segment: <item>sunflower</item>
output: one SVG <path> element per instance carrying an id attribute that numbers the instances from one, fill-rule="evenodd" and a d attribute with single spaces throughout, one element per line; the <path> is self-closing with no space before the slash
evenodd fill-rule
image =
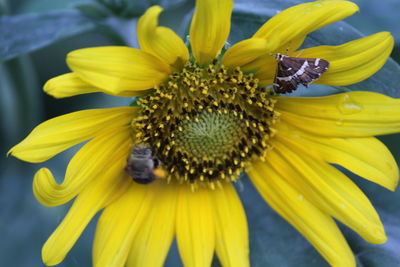
<path id="1" fill-rule="evenodd" d="M 322 97 L 302 98 L 276 95 L 269 87 L 273 82 L 277 62 L 273 55 L 287 51 L 288 55 L 324 59 L 330 62 L 330 68 L 315 83 L 338 86 L 356 83 L 374 74 L 386 61 L 393 47 L 393 39 L 390 33 L 382 32 L 337 46 L 322 46 L 298 50 L 308 33 L 358 12 L 356 4 L 346 1 L 318 1 L 297 5 L 281 12 L 268 21 L 250 38 L 234 45 L 225 52 L 223 48 L 230 30 L 230 18 L 233 6 L 233 0 L 198 0 L 190 29 L 190 52 L 181 39 L 170 29 L 158 25 L 158 17 L 163 8 L 154 5 L 138 20 L 137 28 L 140 50 L 128 47 L 101 47 L 81 49 L 68 53 L 67 62 L 72 72 L 50 79 L 44 87 L 45 92 L 57 98 L 101 91 L 114 96 L 135 97 L 139 100 L 129 107 L 83 110 L 51 119 L 39 125 L 20 143 L 10 150 L 11 155 L 28 162 L 42 162 L 71 147 L 88 140 L 69 162 L 63 182 L 58 185 L 49 169 L 43 168 L 36 173 L 33 184 L 34 195 L 44 206 L 58 206 L 75 199 L 66 216 L 44 245 L 42 255 L 45 265 L 56 265 L 62 261 L 93 217 L 101 210 L 93 246 L 93 266 L 162 266 L 172 241 L 176 238 L 181 258 L 185 266 L 210 266 L 215 250 L 223 266 L 250 266 L 246 213 L 232 184 L 244 171 L 268 204 L 301 233 L 332 266 L 355 266 L 354 256 L 333 218 L 350 227 L 368 242 L 378 244 L 385 242 L 387 238 L 378 215 L 368 199 L 354 183 L 331 164 L 339 165 L 390 190 L 394 190 L 398 181 L 398 168 L 389 150 L 373 136 L 400 132 L 400 101 L 381 94 L 369 92 L 351 92 Z M 167 176 L 145 185 L 134 182 L 124 170 L 133 147 L 144 143 L 148 144 Z"/>

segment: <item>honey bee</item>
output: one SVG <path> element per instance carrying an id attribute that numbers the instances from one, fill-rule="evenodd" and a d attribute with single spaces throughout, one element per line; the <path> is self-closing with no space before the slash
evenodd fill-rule
<path id="1" fill-rule="evenodd" d="M 152 150 L 147 144 L 141 143 L 134 146 L 128 159 L 125 168 L 126 173 L 136 182 L 140 184 L 148 184 L 159 178 L 166 178 L 166 173 L 161 167 L 161 162 L 154 156 Z"/>

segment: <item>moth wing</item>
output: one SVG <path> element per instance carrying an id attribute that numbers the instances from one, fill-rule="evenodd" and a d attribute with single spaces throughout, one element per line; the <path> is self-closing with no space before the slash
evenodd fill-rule
<path id="1" fill-rule="evenodd" d="M 287 57 L 287 56 L 278 61 L 276 74 L 274 82 L 274 88 L 275 92 L 280 93 L 288 93 L 292 92 L 297 89 L 298 85 L 301 84 L 307 86 L 312 82 L 318 79 L 329 67 L 329 62 L 323 59 L 315 58 L 309 58 Z"/>
<path id="2" fill-rule="evenodd" d="M 296 90 L 299 82 L 298 78 L 295 74 L 297 70 L 301 67 L 302 63 L 302 62 L 296 60 L 292 62 L 291 58 L 284 58 L 283 60 L 278 62 L 277 70 L 276 72 L 274 84 L 274 89 L 276 93 L 288 93 L 292 92 Z M 290 81 L 288 78 L 291 77 Z"/>
<path id="3" fill-rule="evenodd" d="M 280 94 L 286 93 L 290 93 L 296 90 L 298 86 L 298 82 L 294 81 L 296 80 L 286 81 L 276 79 L 274 86 L 274 91 L 277 93 L 282 93 Z"/>
<path id="4" fill-rule="evenodd" d="M 329 67 L 329 63 L 327 60 L 316 58 L 304 58 L 304 60 L 307 60 L 310 67 L 314 70 L 321 73 L 321 74 L 325 72 Z"/>
<path id="5" fill-rule="evenodd" d="M 329 67 L 329 62 L 323 59 L 315 58 L 303 58 L 304 61 L 307 61 L 308 65 L 305 69 L 303 74 L 298 76 L 300 76 L 300 77 L 301 82 L 299 82 L 305 86 L 306 86 L 316 80 L 325 72 L 326 72 Z"/>
<path id="6" fill-rule="evenodd" d="M 280 67 L 284 72 L 283 74 L 287 76 L 291 76 L 296 74 L 297 71 L 301 68 L 303 64 L 306 59 L 304 58 L 288 57 L 284 57 L 279 63 Z"/>

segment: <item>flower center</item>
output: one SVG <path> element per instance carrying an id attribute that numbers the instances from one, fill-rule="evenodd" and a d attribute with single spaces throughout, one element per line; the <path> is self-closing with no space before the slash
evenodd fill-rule
<path id="1" fill-rule="evenodd" d="M 229 180 L 235 180 L 246 166 L 247 162 L 255 156 L 263 158 L 265 152 L 268 147 L 268 140 L 274 132 L 272 127 L 278 116 L 274 109 L 275 100 L 271 98 L 271 93 L 268 88 L 258 86 L 258 80 L 251 74 L 245 74 L 238 68 L 232 70 L 220 65 L 215 61 L 207 67 L 199 67 L 194 63 L 188 62 L 180 73 L 172 73 L 166 82 L 155 89 L 154 93 L 140 99 L 141 115 L 134 120 L 133 126 L 137 138 L 136 143 L 145 142 L 151 146 L 155 155 L 161 162 L 172 178 L 188 181 L 193 184 L 205 182 L 212 186 L 221 179 Z"/>
<path id="2" fill-rule="evenodd" d="M 227 112 L 226 114 L 223 113 L 202 111 L 201 113 L 195 115 L 195 117 L 184 120 L 181 124 L 182 132 L 177 133 L 177 145 L 181 147 L 189 155 L 193 158 L 200 158 L 219 159 L 223 160 L 225 155 L 232 152 L 233 147 L 240 142 L 240 138 L 243 134 L 241 130 L 239 121 L 231 114 Z"/>

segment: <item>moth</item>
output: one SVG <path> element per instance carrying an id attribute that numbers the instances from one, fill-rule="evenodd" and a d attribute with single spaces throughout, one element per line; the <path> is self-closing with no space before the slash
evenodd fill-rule
<path id="1" fill-rule="evenodd" d="M 291 57 L 277 53 L 275 57 L 277 61 L 277 69 L 276 73 L 273 87 L 275 92 L 283 94 L 292 92 L 296 90 L 299 84 L 301 84 L 307 87 L 311 83 L 319 78 L 329 67 L 329 62 L 326 60 L 318 58 L 309 58 Z"/>

